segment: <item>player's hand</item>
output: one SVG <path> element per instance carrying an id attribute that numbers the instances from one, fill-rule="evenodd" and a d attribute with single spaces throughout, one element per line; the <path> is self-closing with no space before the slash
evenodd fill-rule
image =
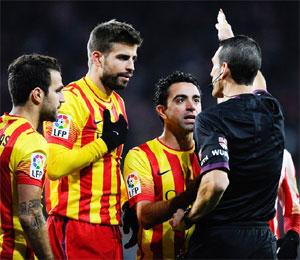
<path id="1" fill-rule="evenodd" d="M 101 137 L 106 144 L 109 152 L 113 150 L 120 145 L 125 143 L 127 136 L 128 129 L 127 127 L 127 123 L 123 115 L 119 115 L 119 120 L 115 122 L 112 122 L 110 118 L 110 114 L 109 110 L 105 109 L 103 113 L 103 130 L 102 135 Z"/>
<path id="2" fill-rule="evenodd" d="M 217 22 L 218 22 L 215 26 L 218 31 L 218 37 L 219 41 L 221 41 L 230 38 L 234 37 L 234 35 L 231 26 L 227 21 L 224 13 L 222 9 L 220 9 L 217 18 Z"/>
<path id="3" fill-rule="evenodd" d="M 173 214 L 173 218 L 169 220 L 169 223 L 172 227 L 173 231 L 184 231 L 186 228 L 183 220 L 185 212 L 183 209 L 179 209 Z"/>
<path id="4" fill-rule="evenodd" d="M 278 252 L 277 255 L 278 259 L 296 259 L 297 255 L 297 250 L 299 243 L 299 235 L 296 231 L 292 230 L 289 230 L 283 238 L 278 240 L 277 243 Z"/>
<path id="5" fill-rule="evenodd" d="M 129 207 L 129 205 L 128 201 L 126 202 L 125 202 L 122 208 L 123 213 L 122 218 L 123 230 L 124 234 L 128 234 L 130 232 L 130 228 L 132 231 L 132 235 L 130 239 L 124 246 L 125 250 L 126 249 L 130 248 L 137 244 L 137 240 L 138 232 L 139 228 L 138 221 L 135 210 Z"/>

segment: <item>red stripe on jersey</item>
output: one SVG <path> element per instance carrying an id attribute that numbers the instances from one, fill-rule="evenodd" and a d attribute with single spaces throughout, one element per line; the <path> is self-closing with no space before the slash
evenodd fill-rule
<path id="1" fill-rule="evenodd" d="M 111 176 L 112 158 L 111 154 L 106 154 L 104 157 L 104 164 L 103 183 L 103 193 L 100 200 L 101 206 L 100 213 L 101 223 L 105 224 L 109 224 L 110 222 L 110 218 L 108 209 L 109 207 L 109 197 L 111 193 Z"/>
<path id="2" fill-rule="evenodd" d="M 162 183 L 161 176 L 158 175 L 159 171 L 159 165 L 157 159 L 155 155 L 151 150 L 149 146 L 146 143 L 139 146 L 139 148 L 143 150 L 146 154 L 150 162 L 151 167 L 152 169 L 152 173 L 155 185 L 155 200 L 157 201 L 161 201 L 163 200 L 163 196 Z M 155 254 L 156 258 L 161 259 L 163 258 L 162 249 L 162 244 L 163 228 L 162 224 L 153 227 L 153 232 L 152 239 L 150 247 L 154 254 Z"/>
<path id="3" fill-rule="evenodd" d="M 164 150 L 164 152 L 169 162 L 173 174 L 175 191 L 176 191 L 176 194 L 180 193 L 184 191 L 184 179 L 183 172 L 182 170 L 180 161 L 177 155 L 172 154 Z M 175 256 L 180 255 L 184 252 L 184 246 L 185 232 L 180 232 L 176 231 L 174 235 L 174 248 Z M 188 176 L 186 176 L 186 178 L 191 178 Z"/>
<path id="4" fill-rule="evenodd" d="M 4 127 L 0 130 L 0 135 L 2 135 L 5 131 L 12 123 L 16 121 L 16 119 L 11 119 L 13 120 L 8 120 Z"/>
<path id="5" fill-rule="evenodd" d="M 91 86 L 88 84 L 84 76 L 83 79 L 86 84 L 96 97 L 102 101 L 102 102 L 106 103 L 110 103 L 111 101 L 110 100 L 108 101 L 104 100 L 103 98 L 99 97 L 100 96 L 96 94 L 98 93 L 95 93 Z"/>
<path id="6" fill-rule="evenodd" d="M 76 92 L 73 90 L 77 89 L 76 86 L 76 85 L 74 82 L 73 84 L 69 84 L 69 85 L 65 87 L 63 91 L 68 91 L 75 95 L 77 97 L 78 96 Z"/>
<path id="7" fill-rule="evenodd" d="M 172 173 L 173 173 L 174 183 L 176 194 L 180 193 L 184 191 L 184 179 L 183 172 L 182 170 L 180 161 L 177 155 L 172 154 L 164 150 L 164 152 L 168 160 L 171 167 Z"/>
<path id="8" fill-rule="evenodd" d="M 292 212 L 292 210 L 293 204 L 291 191 L 286 176 L 285 176 L 282 182 L 282 186 L 284 191 L 285 191 L 284 193 L 285 209 L 285 215 L 286 213 L 287 212 Z"/>
<path id="9" fill-rule="evenodd" d="M 121 109 L 122 113 L 128 123 L 128 120 L 126 112 L 124 103 L 120 96 L 116 93 L 114 93 L 119 105 Z"/>
<path id="10" fill-rule="evenodd" d="M 117 169 L 117 193 L 116 200 L 117 202 L 116 207 L 117 213 L 118 211 L 117 215 L 116 216 L 118 223 L 121 223 L 121 214 L 118 214 L 120 211 L 121 213 L 121 205 L 120 201 L 121 195 L 121 174 L 120 167 L 118 164 Z M 119 161 L 118 159 L 118 163 L 119 165 Z"/>
<path id="11" fill-rule="evenodd" d="M 106 108 L 106 106 L 100 103 L 95 100 L 95 101 L 100 108 L 100 112 L 102 115 L 102 119 L 103 117 L 103 112 Z"/>
<path id="12" fill-rule="evenodd" d="M 1 229 L 4 230 L 1 255 L 0 254 L 0 259 L 12 258 L 13 254 L 14 248 L 15 233 L 13 227 L 13 202 L 11 186 L 11 179 L 10 174 L 9 163 L 13 148 L 16 142 L 18 137 L 25 131 L 31 128 L 31 126 L 29 123 L 25 123 L 20 126 L 16 128 L 10 137 L 8 142 L 4 148 L 0 156 L 0 161 L 1 165 L 0 172 L 1 179 L 0 190 L 0 195 L 1 206 L 0 204 Z"/>
<path id="13" fill-rule="evenodd" d="M 79 211 L 79 218 L 85 221 L 90 222 L 90 205 L 92 194 L 92 164 L 80 171 L 80 188 Z M 82 89 L 75 84 L 74 87 L 77 88 L 80 94 L 87 106 L 90 112 L 90 115 L 86 124 L 82 131 L 82 138 L 81 147 L 91 142 L 95 139 L 95 133 L 97 129 L 94 123 L 95 115 L 94 109 L 87 97 L 82 90 Z M 86 81 L 84 82 L 88 85 Z"/>
<path id="14" fill-rule="evenodd" d="M 119 116 L 115 105 L 115 104 L 112 105 L 112 109 L 111 110 L 114 117 L 115 118 L 117 119 L 115 120 L 119 120 Z"/>
<path id="15" fill-rule="evenodd" d="M 46 210 L 49 215 L 49 212 L 51 209 L 50 192 L 50 180 L 47 178 L 45 178 L 45 189 L 44 187 L 45 196 L 46 200 L 45 198 Z"/>
<path id="16" fill-rule="evenodd" d="M 197 157 L 195 153 L 191 153 L 193 154 L 190 154 L 190 159 L 193 171 L 193 176 L 194 178 L 198 176 L 200 174 L 201 168 L 199 164 L 198 158 Z"/>
<path id="17" fill-rule="evenodd" d="M 60 178 L 60 179 L 58 187 L 58 196 L 59 202 L 56 209 L 55 210 L 59 215 L 66 216 L 67 207 L 68 203 L 68 193 L 69 189 L 68 184 L 68 176 L 64 176 Z"/>

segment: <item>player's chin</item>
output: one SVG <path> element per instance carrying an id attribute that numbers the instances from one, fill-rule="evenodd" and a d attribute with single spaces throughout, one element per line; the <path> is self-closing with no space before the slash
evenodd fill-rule
<path id="1" fill-rule="evenodd" d="M 194 128 L 194 123 L 189 123 L 184 125 L 184 129 L 189 133 L 189 132 L 193 132 Z"/>
<path id="2" fill-rule="evenodd" d="M 116 89 L 125 89 L 127 86 L 129 81 L 121 80 L 119 80 L 116 85 L 115 88 Z"/>
<path id="3" fill-rule="evenodd" d="M 45 113 L 41 115 L 41 122 L 45 121 L 49 121 L 52 122 L 56 121 L 58 115 L 58 111 L 56 110 L 54 111 L 50 111 L 52 112 Z"/>

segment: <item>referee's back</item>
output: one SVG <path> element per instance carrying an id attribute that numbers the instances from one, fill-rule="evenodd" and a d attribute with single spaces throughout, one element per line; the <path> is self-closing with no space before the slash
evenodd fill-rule
<path id="1" fill-rule="evenodd" d="M 263 91 L 260 91 L 254 94 L 243 94 L 233 99 L 229 100 L 203 112 L 199 117 L 200 122 L 197 126 L 204 127 L 207 129 L 207 125 L 201 126 L 201 121 L 209 122 L 210 127 L 219 131 L 226 136 L 228 144 L 229 166 L 228 176 L 230 183 L 220 202 L 214 210 L 202 219 L 198 224 L 207 226 L 219 224 L 228 224 L 240 222 L 257 222 L 261 221 L 265 222 L 273 218 L 275 213 L 274 207 L 276 198 L 282 163 L 284 144 L 284 130 L 283 117 L 280 106 L 277 100 L 268 93 Z"/>

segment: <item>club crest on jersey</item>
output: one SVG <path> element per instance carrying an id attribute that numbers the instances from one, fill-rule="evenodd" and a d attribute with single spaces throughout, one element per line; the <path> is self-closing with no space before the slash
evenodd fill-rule
<path id="1" fill-rule="evenodd" d="M 56 121 L 53 124 L 52 132 L 51 135 L 57 137 L 63 138 L 64 139 L 68 139 L 69 135 L 70 128 L 71 122 L 71 116 L 63 114 L 58 114 Z"/>
<path id="2" fill-rule="evenodd" d="M 224 150 L 228 150 L 227 143 L 227 142 L 226 138 L 222 137 L 219 137 L 218 140 L 220 145 Z"/>
<path id="3" fill-rule="evenodd" d="M 135 171 L 127 176 L 126 182 L 128 194 L 129 198 L 131 198 L 141 193 L 141 187 L 140 180 L 137 173 Z"/>
<path id="4" fill-rule="evenodd" d="M 35 179 L 41 180 L 44 174 L 44 170 L 46 162 L 46 157 L 44 154 L 40 153 L 34 153 L 31 155 L 30 172 L 30 177 L 34 178 Z"/>

